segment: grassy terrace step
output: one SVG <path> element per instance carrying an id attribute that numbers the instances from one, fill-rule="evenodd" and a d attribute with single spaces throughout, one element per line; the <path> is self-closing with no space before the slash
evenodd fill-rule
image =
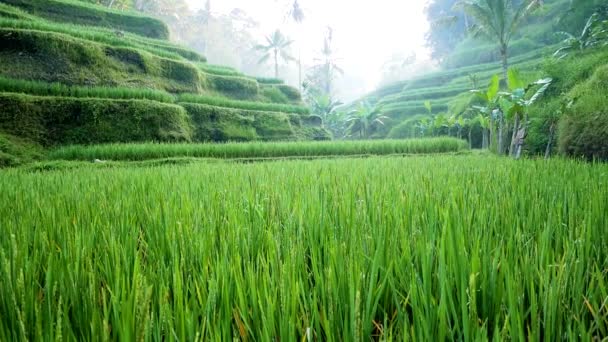
<path id="1" fill-rule="evenodd" d="M 484 75 L 488 73 L 500 73 L 500 63 L 494 62 L 467 67 L 441 71 L 430 73 L 414 79 L 405 81 L 397 82 L 379 89 L 369 94 L 368 97 L 380 99 L 386 96 L 401 93 L 410 89 L 434 87 L 443 85 L 457 78 L 468 78 L 468 74 L 484 73 Z M 514 57 L 510 61 L 513 65 L 529 63 L 539 63 L 539 57 L 543 56 L 549 51 L 554 51 L 555 45 L 541 49 L 535 50 L 529 53 Z"/>
<path id="2" fill-rule="evenodd" d="M 167 103 L 174 103 L 185 102 L 206 104 L 218 107 L 252 110 L 271 112 L 292 113 L 304 115 L 310 114 L 309 108 L 303 106 L 260 102 L 232 100 L 221 96 L 210 96 L 191 94 L 172 95 L 172 94 L 162 91 L 138 88 L 114 87 L 94 87 L 70 86 L 60 83 L 51 83 L 36 81 L 29 81 L 0 77 L 0 92 L 15 93 L 19 93 L 41 96 L 117 99 L 136 99 L 149 100 Z"/>
<path id="3" fill-rule="evenodd" d="M 153 159 L 184 157 L 209 158 L 270 158 L 289 157 L 361 155 L 419 154 L 455 152 L 466 150 L 467 146 L 466 142 L 452 138 L 431 138 L 427 139 L 393 140 L 347 141 L 311 142 L 275 142 L 269 143 L 259 142 L 215 144 L 117 144 L 90 146 L 74 146 L 62 147 L 49 153 L 49 158 L 56 160 L 92 160 L 96 159 L 115 160 L 129 160 L 133 161 Z"/>
<path id="4" fill-rule="evenodd" d="M 140 15 L 134 12 L 123 12 L 109 9 L 105 7 L 93 5 L 78 1 L 58 0 L 2 0 L 3 2 L 13 6 L 17 6 L 35 15 L 54 21 L 71 23 L 89 26 L 101 26 L 113 29 L 117 29 L 133 33 L 147 37 L 161 39 L 168 39 L 169 35 L 168 27 L 160 20 Z"/>
<path id="5" fill-rule="evenodd" d="M 0 93 L 0 131 L 25 139 L 45 145 L 80 144 L 145 141 L 191 141 L 192 129 L 189 114 L 180 106 L 145 100 L 127 100 L 84 98 L 46 97 L 7 93 Z"/>
<path id="6" fill-rule="evenodd" d="M 193 61 L 205 61 L 204 57 L 193 51 L 182 47 L 177 46 L 165 41 L 138 36 L 134 34 L 125 33 L 121 36 L 117 35 L 114 30 L 98 27 L 84 26 L 65 23 L 56 23 L 37 18 L 32 20 L 22 20 L 6 18 L 0 18 L 0 27 L 61 33 L 75 37 L 92 41 L 106 44 L 117 47 L 127 47 L 140 49 L 162 57 L 180 60 L 185 59 Z"/>
<path id="7" fill-rule="evenodd" d="M 311 113 L 310 112 L 309 108 L 302 106 L 283 104 L 263 103 L 264 102 L 243 101 L 233 100 L 221 97 L 190 94 L 180 94 L 177 98 L 178 102 L 207 104 L 213 106 L 230 108 L 252 110 L 272 112 L 293 113 L 306 115 Z"/>
<path id="8" fill-rule="evenodd" d="M 149 100 L 167 103 L 175 103 L 175 96 L 163 91 L 149 89 L 118 87 L 96 87 L 70 86 L 60 83 L 51 83 L 36 81 L 27 81 L 23 80 L 6 78 L 0 76 L 0 92 L 30 94 L 28 95 L 65 97 L 118 99 L 140 99 Z"/>
<path id="9" fill-rule="evenodd" d="M 0 130 L 21 137 L 46 145 L 103 143 L 117 141 L 127 142 L 148 141 L 231 141 L 328 139 L 330 135 L 310 116 L 278 112 L 221 107 L 203 104 L 185 103 L 174 104 L 157 102 L 146 98 L 168 95 L 144 90 L 140 93 L 133 89 L 77 88 L 75 89 L 58 87 L 59 91 L 53 93 L 65 93 L 88 96 L 87 97 L 37 96 L 13 93 L 0 93 Z M 130 96 L 139 96 L 141 99 L 123 99 Z M 41 94 L 47 89 L 36 89 Z M 101 98 L 109 95 L 114 98 Z M 100 98 L 93 98 L 88 95 L 93 95 Z"/>
<path id="10" fill-rule="evenodd" d="M 0 43 L 3 48 L 0 52 L 0 75 L 11 78 L 33 80 L 43 80 L 49 82 L 58 82 L 71 85 L 119 86 L 149 88 L 174 92 L 184 92 L 197 93 L 207 84 L 204 75 L 191 63 L 159 57 L 143 51 L 124 47 L 118 47 L 97 43 L 60 33 L 0 28 Z"/>

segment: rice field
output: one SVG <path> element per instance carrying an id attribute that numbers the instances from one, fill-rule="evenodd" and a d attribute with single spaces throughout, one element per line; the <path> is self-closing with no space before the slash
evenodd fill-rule
<path id="1" fill-rule="evenodd" d="M 428 154 L 461 152 L 468 150 L 468 142 L 453 138 L 442 137 L 434 138 L 399 140 L 318 141 L 264 142 L 226 143 L 222 144 L 212 143 L 201 143 L 197 144 L 185 143 L 168 144 L 148 143 L 64 146 L 49 152 L 48 158 L 52 160 L 92 160 L 96 159 L 122 161 L 137 161 L 155 159 L 185 157 L 226 159 L 245 158 L 323 157 L 334 156 L 410 154 Z"/>
<path id="2" fill-rule="evenodd" d="M 220 163 L 177 166 L 30 172 L 17 169 L 0 171 L 0 269 L 0 340 L 195 340 L 316 341 L 408 340 L 429 341 L 458 340 L 600 340 L 608 335 L 608 166 L 568 160 L 511 160 L 492 157 L 438 156 L 233 164 Z"/>

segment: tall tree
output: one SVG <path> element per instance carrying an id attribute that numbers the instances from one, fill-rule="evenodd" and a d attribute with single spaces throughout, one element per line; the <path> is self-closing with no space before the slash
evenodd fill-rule
<path id="1" fill-rule="evenodd" d="M 284 36 L 278 29 L 271 35 L 266 37 L 266 44 L 260 44 L 255 47 L 256 50 L 263 52 L 263 55 L 258 62 L 260 64 L 266 63 L 269 59 L 273 58 L 274 65 L 275 71 L 275 77 L 278 78 L 279 76 L 279 59 L 281 59 L 287 63 L 293 60 L 289 53 L 289 48 L 293 41 Z"/>
<path id="2" fill-rule="evenodd" d="M 338 59 L 335 55 L 335 52 L 333 46 L 333 28 L 328 27 L 321 52 L 320 57 L 315 59 L 315 64 L 312 68 L 311 73 L 308 80 L 315 84 L 315 86 L 319 88 L 327 95 L 331 95 L 333 92 L 333 82 L 338 75 L 342 75 L 344 72 L 338 65 Z"/>
<path id="3" fill-rule="evenodd" d="M 508 70 L 509 66 L 508 59 L 509 47 L 511 40 L 520 27 L 523 20 L 538 7 L 542 5 L 543 0 L 464 0 L 457 3 L 455 7 L 461 9 L 473 18 L 475 22 L 473 27 L 477 33 L 481 34 L 494 41 L 498 44 L 501 58 L 504 79 L 508 84 Z"/>

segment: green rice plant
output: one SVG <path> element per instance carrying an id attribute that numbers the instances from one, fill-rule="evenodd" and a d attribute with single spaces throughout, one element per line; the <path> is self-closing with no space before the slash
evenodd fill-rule
<path id="1" fill-rule="evenodd" d="M 0 340 L 149 340 L 358 341 L 367 340 L 423 341 L 534 340 L 600 340 L 608 334 L 608 241 L 606 237 L 608 202 L 607 166 L 570 160 L 513 160 L 484 156 L 438 156 L 233 164 L 224 163 L 181 165 L 63 169 L 45 172 L 16 169 L 0 171 L 0 273 Z"/>
<path id="2" fill-rule="evenodd" d="M 172 103 L 176 100 L 174 96 L 166 92 L 157 90 L 120 87 L 93 87 L 69 86 L 59 83 L 49 83 L 37 81 L 30 81 L 6 78 L 0 76 L 0 92 L 21 93 L 42 96 L 74 97 L 85 98 L 131 99 L 141 99 L 150 100 L 167 103 Z"/>
<path id="3" fill-rule="evenodd" d="M 325 156 L 368 155 L 413 154 L 423 154 L 444 153 L 464 151 L 468 148 L 466 142 L 455 138 L 441 138 L 400 140 L 337 141 L 266 142 L 229 143 L 221 144 L 115 144 L 84 146 L 65 146 L 49 152 L 49 158 L 55 160 L 91 160 L 95 159 L 118 160 L 143 160 L 176 157 L 219 158 L 225 159 L 244 158 L 316 157 Z"/>
<path id="4" fill-rule="evenodd" d="M 193 94 L 181 94 L 177 97 L 179 102 L 198 103 L 222 107 L 234 108 L 260 111 L 277 112 L 302 114 L 305 115 L 310 113 L 310 111 L 307 107 L 294 105 L 282 104 L 267 103 L 247 101 L 232 100 L 224 97 L 199 95 Z"/>

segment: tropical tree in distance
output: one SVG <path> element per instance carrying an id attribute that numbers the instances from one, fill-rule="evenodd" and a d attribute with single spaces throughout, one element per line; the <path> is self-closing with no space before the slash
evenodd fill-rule
<path id="1" fill-rule="evenodd" d="M 352 136 L 357 132 L 360 138 L 369 138 L 373 132 L 379 128 L 379 127 L 384 125 L 384 121 L 389 118 L 381 114 L 380 108 L 372 106 L 368 102 L 364 101 L 358 104 L 357 108 L 350 112 L 346 118 L 347 128 L 347 134 Z"/>
<path id="2" fill-rule="evenodd" d="M 344 71 L 338 66 L 338 59 L 335 55 L 335 52 L 333 48 L 333 29 L 328 26 L 326 35 L 324 38 L 323 46 L 320 57 L 315 59 L 315 64 L 312 68 L 311 78 L 314 83 L 327 94 L 332 94 L 333 90 L 333 82 L 338 75 L 343 75 Z"/>
<path id="3" fill-rule="evenodd" d="M 498 43 L 502 66 L 504 81 L 508 82 L 508 74 L 509 65 L 508 60 L 509 46 L 513 37 L 520 27 L 520 25 L 525 18 L 537 8 L 542 5 L 543 0 L 463 0 L 458 2 L 455 6 L 471 16 L 475 22 L 472 28 L 474 33 L 482 35 Z"/>
<path id="4" fill-rule="evenodd" d="M 255 46 L 255 49 L 262 52 L 263 56 L 259 59 L 258 64 L 263 64 L 272 58 L 273 60 L 275 72 L 275 78 L 279 78 L 279 59 L 282 59 L 286 64 L 295 59 L 289 54 L 289 48 L 293 42 L 286 37 L 277 29 L 272 35 L 266 37 L 266 44 L 260 44 Z"/>

